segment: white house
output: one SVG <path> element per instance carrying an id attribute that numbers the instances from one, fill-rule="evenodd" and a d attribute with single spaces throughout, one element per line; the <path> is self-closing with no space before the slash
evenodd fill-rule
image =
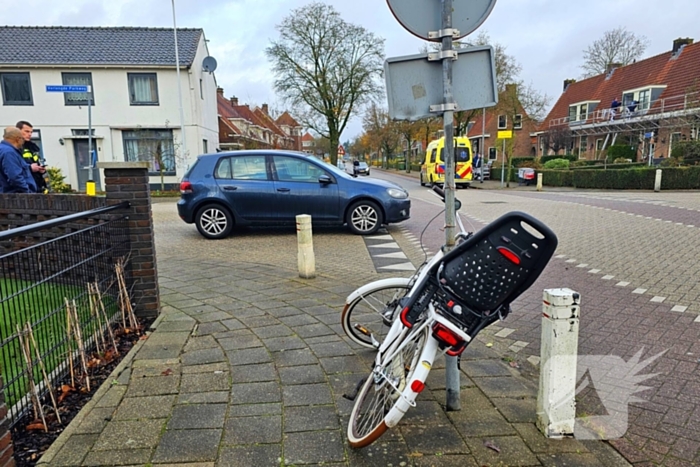
<path id="1" fill-rule="evenodd" d="M 20 119 L 33 124 L 36 139 L 49 166 L 59 166 L 73 188 L 84 190 L 90 159 L 88 151 L 88 114 L 90 109 L 93 134 L 92 144 L 98 161 L 127 161 L 146 160 L 152 163 L 152 187 L 161 183 L 161 165 L 166 184 L 177 183 L 188 165 L 199 154 L 216 151 L 219 146 L 216 83 L 210 60 L 203 64 L 208 52 L 203 29 L 177 29 L 185 135 L 183 145 L 173 29 L 118 27 L 0 27 L 0 43 L 5 44 L 0 50 L 0 88 L 3 94 L 0 109 L 0 126 L 14 126 Z M 69 93 L 47 92 L 46 85 L 91 85 L 91 106 L 88 110 L 88 93 Z"/>

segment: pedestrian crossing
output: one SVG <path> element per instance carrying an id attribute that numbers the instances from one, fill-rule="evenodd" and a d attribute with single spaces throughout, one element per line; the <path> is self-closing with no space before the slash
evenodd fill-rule
<path id="1" fill-rule="evenodd" d="M 380 235 L 368 236 L 363 237 L 364 241 L 377 272 L 416 271 L 414 266 L 391 235 L 387 234 L 378 234 Z"/>

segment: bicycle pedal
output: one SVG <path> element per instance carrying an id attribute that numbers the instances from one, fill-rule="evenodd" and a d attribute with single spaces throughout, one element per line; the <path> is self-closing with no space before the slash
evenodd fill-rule
<path id="1" fill-rule="evenodd" d="M 372 334 L 371 331 L 362 325 L 358 323 L 354 325 L 354 327 L 357 331 L 366 336 L 371 337 Z"/>

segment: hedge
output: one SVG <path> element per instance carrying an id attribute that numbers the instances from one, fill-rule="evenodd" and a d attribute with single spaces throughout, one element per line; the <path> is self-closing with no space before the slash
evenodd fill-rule
<path id="1" fill-rule="evenodd" d="M 609 161 L 614 161 L 615 159 L 622 158 L 636 160 L 637 148 L 632 146 L 626 145 L 612 145 L 607 150 L 607 157 Z"/>
<path id="2" fill-rule="evenodd" d="M 558 186 L 582 188 L 632 190 L 650 190 L 654 188 L 656 168 L 641 167 L 616 170 L 542 170 L 543 176 L 543 185 L 550 186 Z M 679 190 L 700 189 L 700 165 L 690 167 L 670 167 L 662 169 L 662 177 L 661 190 Z"/>
<path id="3" fill-rule="evenodd" d="M 567 154 L 563 155 L 545 155 L 541 156 L 540 161 L 541 164 L 545 164 L 547 162 L 551 160 L 558 159 L 566 159 L 572 162 L 579 160 L 578 156 L 570 154 Z"/>

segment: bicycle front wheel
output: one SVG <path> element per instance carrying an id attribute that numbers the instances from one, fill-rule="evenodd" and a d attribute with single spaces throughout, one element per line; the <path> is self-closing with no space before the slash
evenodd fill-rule
<path id="1" fill-rule="evenodd" d="M 420 362 L 420 357 L 428 335 L 428 329 L 426 328 L 418 332 L 412 330 L 400 345 L 400 351 L 392 358 L 384 361 L 371 372 L 355 398 L 355 403 L 349 419 L 347 435 L 350 446 L 354 448 L 364 447 L 374 442 L 387 430 L 386 417 L 390 411 L 400 400 L 401 394 L 410 380 Z"/>
<path id="2" fill-rule="evenodd" d="M 380 344 L 391 326 L 391 318 L 384 315 L 393 312 L 399 301 L 410 289 L 410 278 L 397 278 L 377 281 L 375 285 L 369 284 L 364 288 L 358 289 L 346 304 L 342 312 L 341 321 L 342 327 L 347 336 L 359 345 L 369 348 L 374 348 L 372 337 Z"/>

